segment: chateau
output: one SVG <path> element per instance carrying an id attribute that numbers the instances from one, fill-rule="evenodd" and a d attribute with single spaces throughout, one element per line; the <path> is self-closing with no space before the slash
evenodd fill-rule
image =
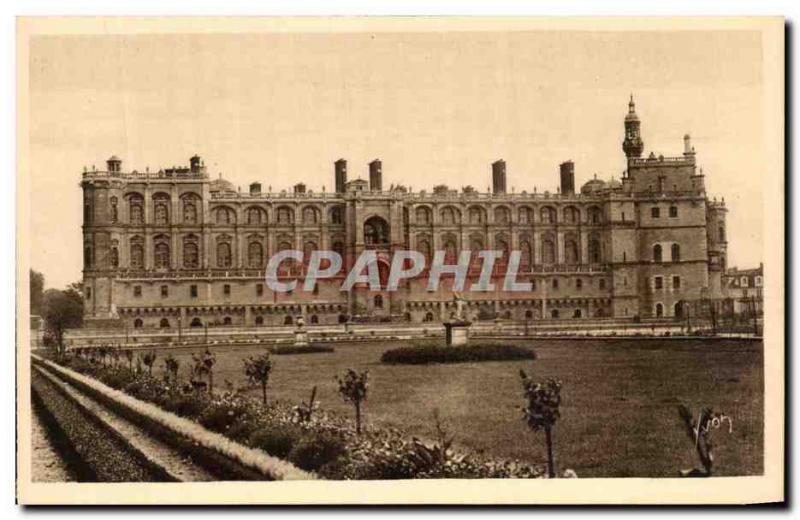
<path id="1" fill-rule="evenodd" d="M 623 149 L 628 166 L 620 180 L 590 180 L 575 190 L 575 164 L 569 161 L 560 164 L 560 188 L 554 193 L 507 192 L 505 161 L 492 163 L 492 193 L 438 186 L 431 191 L 411 192 L 401 185 L 385 189 L 380 160 L 369 163 L 369 180 L 349 179 L 346 160 L 333 163 L 335 191 L 314 193 L 297 183 L 291 193 L 266 191 L 255 181 L 244 194 L 222 178 L 211 179 L 200 156 L 191 157 L 189 166 L 150 172 L 124 171 L 121 159 L 111 156 L 104 171 L 85 171 L 82 175 L 85 315 L 87 326 L 171 328 L 210 325 L 262 326 L 291 325 L 302 315 L 308 324 L 333 324 L 351 319 L 418 323 L 448 319 L 453 309 L 452 279 L 444 279 L 437 292 L 428 292 L 426 272 L 403 283 L 397 292 L 376 292 L 357 285 L 347 292 L 338 290 L 356 258 L 366 249 L 377 250 L 382 280 L 387 273 L 392 251 L 414 249 L 429 258 L 442 249 L 453 264 L 461 251 L 501 250 L 505 256 L 495 268 L 498 280 L 504 275 L 503 261 L 514 249 L 522 252 L 518 280 L 533 283 L 531 292 L 503 292 L 499 282 L 493 292 L 465 292 L 465 313 L 469 319 L 555 320 L 597 318 L 680 318 L 684 304 L 721 293 L 721 276 L 726 268 L 725 203 L 709 200 L 689 135 L 684 136 L 683 153 L 678 157 L 645 156 L 640 124 L 632 97 L 624 121 Z M 272 292 L 263 279 L 266 262 L 277 250 L 336 250 L 344 259 L 340 277 L 319 281 L 313 291 Z M 304 265 L 284 265 L 282 278 L 302 278 Z M 468 273 L 476 278 L 481 268 L 477 261 Z"/>

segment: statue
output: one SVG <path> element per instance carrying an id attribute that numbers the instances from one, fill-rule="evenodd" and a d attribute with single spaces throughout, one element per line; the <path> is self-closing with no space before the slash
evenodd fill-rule
<path id="1" fill-rule="evenodd" d="M 464 303 L 465 301 L 459 292 L 453 291 L 453 301 L 455 302 L 456 306 L 455 319 L 460 320 L 464 320 L 464 316 L 463 311 Z"/>

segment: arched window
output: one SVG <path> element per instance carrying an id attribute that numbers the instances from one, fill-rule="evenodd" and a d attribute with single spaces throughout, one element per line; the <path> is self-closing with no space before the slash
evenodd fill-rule
<path id="1" fill-rule="evenodd" d="M 142 269 L 144 266 L 144 258 L 143 239 L 140 237 L 132 237 L 130 240 L 129 264 L 131 269 Z"/>
<path id="2" fill-rule="evenodd" d="M 284 206 L 277 208 L 277 223 L 280 225 L 288 225 L 293 223 L 293 212 L 291 208 Z"/>
<path id="3" fill-rule="evenodd" d="M 501 264 L 505 264 L 508 262 L 510 253 L 509 249 L 509 245 L 507 240 L 504 235 L 499 235 L 495 237 L 495 250 L 502 251 L 502 256 L 496 261 Z"/>
<path id="4" fill-rule="evenodd" d="M 653 261 L 656 262 L 662 262 L 662 246 L 659 244 L 655 244 L 653 247 Z"/>
<path id="5" fill-rule="evenodd" d="M 565 263 L 571 265 L 576 265 L 580 263 L 579 256 L 579 251 L 576 239 L 567 239 L 564 244 L 565 252 Z"/>
<path id="6" fill-rule="evenodd" d="M 521 267 L 528 271 L 533 262 L 532 259 L 532 250 L 531 243 L 527 239 L 523 239 L 520 243 L 520 263 Z"/>
<path id="7" fill-rule="evenodd" d="M 255 317 L 255 325 L 260 326 L 264 324 L 264 320 L 263 316 L 259 316 L 261 315 Z"/>
<path id="8" fill-rule="evenodd" d="M 383 307 L 383 298 L 381 294 L 377 295 L 373 298 L 374 307 L 377 309 L 382 309 Z"/>
<path id="9" fill-rule="evenodd" d="M 183 265 L 185 268 L 194 269 L 199 267 L 199 250 L 197 240 L 193 235 L 184 238 L 183 247 Z"/>
<path id="10" fill-rule="evenodd" d="M 109 258 L 109 260 L 111 268 L 118 268 L 119 264 L 119 255 L 118 250 L 116 247 L 112 247 L 110 251 Z"/>
<path id="11" fill-rule="evenodd" d="M 118 219 L 118 201 L 117 197 L 112 196 L 110 199 L 110 219 L 111 223 L 117 223 Z"/>
<path id="12" fill-rule="evenodd" d="M 429 312 L 428 311 L 425 315 L 423 322 L 431 322 L 434 320 L 434 316 L 433 313 Z"/>
<path id="13" fill-rule="evenodd" d="M 342 241 L 333 241 L 332 250 L 336 253 L 341 257 L 344 258 L 345 251 L 344 244 Z"/>
<path id="14" fill-rule="evenodd" d="M 196 317 L 194 318 L 193 318 L 190 324 L 190 327 L 197 328 L 197 327 L 201 327 L 204 325 L 203 324 L 200 318 Z"/>
<path id="15" fill-rule="evenodd" d="M 419 225 L 429 225 L 431 222 L 431 213 L 428 207 L 421 206 L 416 208 L 416 223 Z"/>
<path id="16" fill-rule="evenodd" d="M 602 217 L 600 208 L 594 206 L 589 208 L 588 213 L 588 219 L 590 224 L 600 224 L 602 220 Z"/>
<path id="17" fill-rule="evenodd" d="M 159 323 L 160 328 L 170 328 L 170 323 L 168 319 L 166 318 L 162 318 L 160 321 L 160 325 Z"/>
<path id="18" fill-rule="evenodd" d="M 592 234 L 589 239 L 588 248 L 589 262 L 594 264 L 601 263 L 602 259 L 601 244 L 599 238 L 596 234 Z"/>
<path id="19" fill-rule="evenodd" d="M 423 255 L 425 259 L 426 265 L 430 265 L 432 257 L 432 250 L 430 242 L 427 237 L 417 237 L 417 251 Z"/>
<path id="20" fill-rule="evenodd" d="M 91 268 L 93 264 L 93 251 L 91 246 L 87 245 L 84 249 L 84 264 L 86 268 Z"/>
<path id="21" fill-rule="evenodd" d="M 143 203 L 143 197 L 138 194 L 133 194 L 129 196 L 129 223 L 137 225 L 142 224 L 144 220 Z"/>
<path id="22" fill-rule="evenodd" d="M 494 211 L 494 219 L 496 224 L 505 224 L 510 221 L 509 210 L 505 207 L 497 207 Z"/>
<path id="23" fill-rule="evenodd" d="M 293 319 L 291 315 L 287 315 L 284 319 L 284 325 L 292 325 L 293 323 Z"/>
<path id="24" fill-rule="evenodd" d="M 311 315 L 309 319 L 309 323 L 313 325 L 320 323 L 317 315 Z"/>
<path id="25" fill-rule="evenodd" d="M 450 264 L 457 262 L 458 252 L 458 248 L 457 244 L 456 239 L 453 235 L 447 234 L 442 237 L 442 243 L 444 248 L 445 254 L 445 263 Z"/>
<path id="26" fill-rule="evenodd" d="M 254 207 L 250 207 L 252 208 L 248 208 L 246 215 L 248 225 L 258 225 L 262 224 L 264 220 L 263 216 L 263 212 L 260 208 Z"/>
<path id="27" fill-rule="evenodd" d="M 574 318 L 580 318 L 582 317 L 582 313 L 581 309 L 575 309 L 573 315 Z"/>
<path id="28" fill-rule="evenodd" d="M 159 241 L 155 244 L 154 251 L 154 264 L 155 268 L 160 269 L 165 269 L 170 267 L 170 249 L 169 244 L 165 241 Z"/>
<path id="29" fill-rule="evenodd" d="M 564 220 L 566 223 L 573 224 L 577 223 L 579 219 L 578 216 L 579 215 L 578 211 L 575 207 L 569 206 L 564 208 L 563 212 L 564 216 Z"/>
<path id="30" fill-rule="evenodd" d="M 541 258 L 543 264 L 554 264 L 556 260 L 555 251 L 555 246 L 554 241 L 550 235 L 543 237 L 541 248 Z"/>
<path id="31" fill-rule="evenodd" d="M 224 240 L 220 240 L 217 244 L 217 266 L 221 268 L 227 268 L 232 266 L 232 255 L 230 242 Z"/>
<path id="32" fill-rule="evenodd" d="M 341 206 L 334 206 L 330 211 L 330 219 L 331 223 L 335 225 L 342 225 L 344 220 L 343 215 L 343 210 Z"/>
<path id="33" fill-rule="evenodd" d="M 318 214 L 315 208 L 311 207 L 305 207 L 303 210 L 303 223 L 308 225 L 309 224 L 318 224 Z"/>
<path id="34" fill-rule="evenodd" d="M 683 303 L 684 302 L 680 301 L 674 304 L 674 316 L 677 318 L 683 318 Z"/>
<path id="35" fill-rule="evenodd" d="M 533 317 L 533 312 L 530 310 L 526 310 L 524 315 L 526 319 L 532 319 Z"/>
<path id="36" fill-rule="evenodd" d="M 542 223 L 556 223 L 556 212 L 554 208 L 547 206 L 541 208 L 540 213 L 540 219 Z"/>
<path id="37" fill-rule="evenodd" d="M 560 314 L 558 309 L 552 309 L 551 312 L 551 318 L 556 319 L 557 319 L 561 316 L 558 315 Z"/>
<path id="38" fill-rule="evenodd" d="M 663 317 L 664 313 L 664 307 L 662 303 L 656 303 L 655 308 L 655 313 L 656 317 Z"/>
<path id="39" fill-rule="evenodd" d="M 143 320 L 139 318 L 138 318 L 134 320 L 134 328 L 142 328 L 143 326 Z"/>
<path id="40" fill-rule="evenodd" d="M 228 326 L 232 325 L 232 319 L 230 316 L 226 316 L 223 320 L 223 325 Z"/>
<path id="41" fill-rule="evenodd" d="M 303 246 L 303 264 L 308 265 L 311 258 L 312 253 L 318 250 L 317 242 L 312 241 L 306 241 Z"/>
<path id="42" fill-rule="evenodd" d="M 256 241 L 251 241 L 248 246 L 248 263 L 250 268 L 261 268 L 263 265 L 263 247 L 261 243 Z"/>
<path id="43" fill-rule="evenodd" d="M 367 245 L 383 245 L 389 243 L 389 227 L 386 221 L 379 217 L 372 217 L 365 222 L 364 227 L 364 240 Z"/>
<path id="44" fill-rule="evenodd" d="M 169 205 L 170 201 L 168 195 L 158 194 L 154 196 L 154 221 L 156 225 L 165 225 L 169 224 Z"/>
<path id="45" fill-rule="evenodd" d="M 722 242 L 726 241 L 725 240 L 725 230 L 724 226 L 720 225 L 718 228 L 718 240 Z"/>
<path id="46" fill-rule="evenodd" d="M 457 219 L 456 210 L 451 207 L 446 207 L 441 210 L 441 220 L 443 225 L 453 225 L 457 223 Z"/>
<path id="47" fill-rule="evenodd" d="M 229 208 L 221 207 L 216 209 L 216 223 L 219 225 L 230 225 L 235 223 L 235 214 L 233 210 Z"/>
<path id="48" fill-rule="evenodd" d="M 533 216 L 530 208 L 526 207 L 519 208 L 519 223 L 524 224 L 533 223 Z"/>
<path id="49" fill-rule="evenodd" d="M 485 220 L 484 217 L 484 212 L 482 208 L 474 206 L 469 209 L 469 223 L 475 225 L 479 224 L 483 224 Z"/>
<path id="50" fill-rule="evenodd" d="M 186 224 L 195 224 L 198 220 L 197 215 L 198 215 L 196 202 L 193 197 L 184 197 L 183 202 L 183 222 Z"/>
<path id="51" fill-rule="evenodd" d="M 676 243 L 673 243 L 671 247 L 671 259 L 674 263 L 680 261 L 680 245 Z"/>

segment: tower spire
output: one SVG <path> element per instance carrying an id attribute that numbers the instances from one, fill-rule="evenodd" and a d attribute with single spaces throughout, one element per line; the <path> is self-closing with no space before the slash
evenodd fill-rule
<path id="1" fill-rule="evenodd" d="M 636 158 L 641 157 L 643 150 L 643 142 L 640 133 L 640 121 L 635 111 L 635 105 L 632 92 L 628 106 L 629 110 L 624 120 L 625 136 L 622 146 L 623 150 L 628 158 Z"/>

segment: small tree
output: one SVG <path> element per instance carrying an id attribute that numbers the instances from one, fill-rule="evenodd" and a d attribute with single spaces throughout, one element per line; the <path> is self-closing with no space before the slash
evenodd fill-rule
<path id="1" fill-rule="evenodd" d="M 368 369 L 360 374 L 349 368 L 343 378 L 337 377 L 338 385 L 338 390 L 345 401 L 354 404 L 356 415 L 356 431 L 360 436 L 361 430 L 361 412 L 362 402 L 366 400 L 368 389 Z"/>
<path id="2" fill-rule="evenodd" d="M 165 378 L 167 382 L 172 382 L 173 384 L 177 384 L 178 380 L 179 361 L 170 354 L 164 359 L 165 371 Z"/>
<path id="3" fill-rule="evenodd" d="M 192 358 L 194 362 L 194 366 L 193 371 L 194 375 L 202 380 L 205 375 L 208 379 L 208 392 L 213 394 L 213 368 L 216 362 L 215 356 L 207 347 L 203 354 L 192 354 Z"/>
<path id="4" fill-rule="evenodd" d="M 720 428 L 724 422 L 728 422 L 729 433 L 732 433 L 732 420 L 727 416 L 721 413 L 716 413 L 710 408 L 705 408 L 700 411 L 696 421 L 687 407 L 681 404 L 678 408 L 679 415 L 684 423 L 688 435 L 694 446 L 703 468 L 696 468 L 689 470 L 681 470 L 680 475 L 686 477 L 711 477 L 714 458 L 712 452 L 713 446 L 712 431 Z"/>
<path id="5" fill-rule="evenodd" d="M 269 352 L 267 351 L 255 357 L 252 356 L 243 360 L 244 364 L 244 371 L 248 381 L 252 384 L 260 384 L 262 391 L 262 401 L 265 406 L 267 403 L 267 386 L 273 365 Z"/>
<path id="6" fill-rule="evenodd" d="M 553 435 L 552 431 L 555 423 L 561 415 L 559 409 L 561 402 L 561 382 L 550 378 L 544 383 L 535 382 L 521 369 L 520 374 L 527 403 L 522 409 L 525 421 L 530 429 L 535 432 L 541 430 L 545 431 L 548 457 L 548 475 L 551 479 L 556 477 L 553 443 Z"/>
<path id="7" fill-rule="evenodd" d="M 134 352 L 129 349 L 124 351 L 124 357 L 127 359 L 130 371 L 133 372 L 133 368 Z"/>
<path id="8" fill-rule="evenodd" d="M 45 292 L 43 296 L 43 316 L 46 326 L 47 343 L 56 347 L 58 356 L 63 357 L 65 353 L 64 334 L 67 329 L 81 327 L 83 320 L 83 300 L 81 294 L 71 288 L 64 291 L 52 289 Z"/>
<path id="9" fill-rule="evenodd" d="M 152 376 L 152 372 L 153 366 L 157 357 L 155 351 L 151 351 L 142 355 L 141 359 L 143 364 L 147 367 L 149 376 Z"/>

